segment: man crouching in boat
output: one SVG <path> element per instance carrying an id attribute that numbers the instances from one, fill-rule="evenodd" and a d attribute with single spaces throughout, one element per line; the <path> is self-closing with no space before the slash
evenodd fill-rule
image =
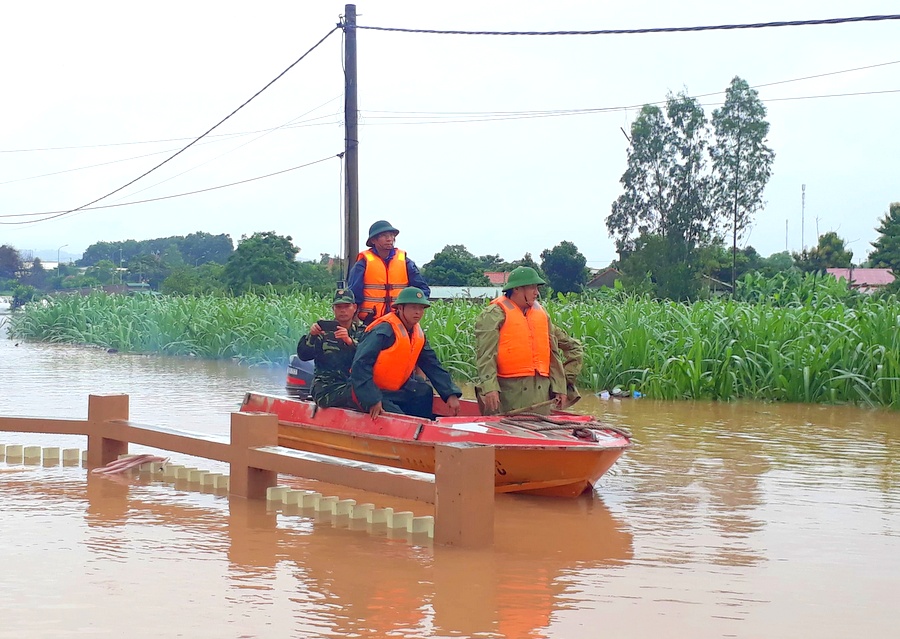
<path id="1" fill-rule="evenodd" d="M 549 413 L 553 404 L 562 407 L 566 397 L 566 379 L 553 326 L 547 313 L 537 301 L 540 285 L 545 284 L 532 267 L 519 266 L 511 272 L 503 289 L 504 295 L 492 301 L 477 318 L 475 326 L 476 350 L 476 364 L 479 381 L 476 393 L 482 413 L 486 415 L 516 411 L 524 409 L 543 414 Z"/>
<path id="2" fill-rule="evenodd" d="M 352 398 L 352 391 L 350 383 L 350 368 L 359 341 L 365 330 L 363 323 L 356 318 L 357 308 L 353 292 L 348 288 L 337 289 L 333 297 L 334 320 L 321 320 L 312 325 L 308 334 L 299 341 L 297 348 L 297 356 L 304 361 L 315 360 L 315 371 L 311 388 L 311 396 L 319 407 L 331 407 L 358 408 Z"/>
<path id="3" fill-rule="evenodd" d="M 423 372 L 454 415 L 458 414 L 461 391 L 441 364 L 431 348 L 419 323 L 430 304 L 425 294 L 419 288 L 407 287 L 402 290 L 393 302 L 392 311 L 376 320 L 368 326 L 354 356 L 350 377 L 354 395 L 360 407 L 374 419 L 384 412 L 402 413 L 432 419 L 433 390 L 431 385 L 413 376 L 417 367 Z"/>

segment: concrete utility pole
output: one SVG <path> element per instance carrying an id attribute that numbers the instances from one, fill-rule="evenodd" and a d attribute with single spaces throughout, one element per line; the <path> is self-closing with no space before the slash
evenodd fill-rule
<path id="1" fill-rule="evenodd" d="M 805 184 L 802 185 L 801 206 L 801 249 L 805 251 Z"/>
<path id="2" fill-rule="evenodd" d="M 345 237 L 345 247 L 346 275 L 349 280 L 349 273 L 359 248 L 359 208 L 358 185 L 358 119 L 357 82 L 356 5 L 348 3 L 345 7 L 344 26 L 345 105 L 344 115 L 345 123 L 345 214 L 346 218 Z"/>

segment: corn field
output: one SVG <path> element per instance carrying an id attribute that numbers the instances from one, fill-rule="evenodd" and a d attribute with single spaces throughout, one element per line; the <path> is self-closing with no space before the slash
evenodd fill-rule
<path id="1" fill-rule="evenodd" d="M 762 400 L 820 403 L 847 403 L 900 408 L 900 305 L 895 298 L 842 297 L 823 293 L 787 301 L 783 296 L 750 302 L 716 299 L 685 304 L 624 295 L 601 296 L 595 299 L 550 299 L 544 303 L 554 322 L 585 345 L 585 360 L 579 384 L 586 390 L 635 387 L 648 397 L 664 399 Z M 251 365 L 284 365 L 299 339 L 316 319 L 330 316 L 330 302 L 312 293 L 246 295 L 242 297 L 171 297 L 140 295 L 127 297 L 97 293 L 87 296 L 62 296 L 31 304 L 8 318 L 11 338 L 94 345 L 124 351 L 228 359 Z M 433 303 L 422 322 L 430 342 L 447 369 L 461 382 L 475 381 L 474 321 L 483 305 L 456 301 Z"/>

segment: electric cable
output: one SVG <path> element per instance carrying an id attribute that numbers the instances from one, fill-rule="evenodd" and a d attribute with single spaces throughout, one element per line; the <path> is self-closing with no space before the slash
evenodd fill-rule
<path id="1" fill-rule="evenodd" d="M 128 187 L 161 167 L 185 151 L 229 119 L 277 81 L 319 46 L 332 34 L 341 27 L 337 25 L 294 62 L 242 104 L 212 127 L 178 151 L 155 166 L 123 185 L 104 195 L 78 207 L 35 221 L 46 221 L 67 215 L 86 208 Z"/>
<path id="2" fill-rule="evenodd" d="M 737 30 L 797 26 L 828 25 L 838 24 L 900 20 L 900 15 L 874 15 L 856 17 L 787 21 L 776 21 L 760 23 L 732 24 L 684 27 L 663 27 L 627 29 L 581 30 L 553 31 L 482 31 L 421 29 L 393 27 L 384 27 L 357 25 L 356 28 L 377 31 L 445 35 L 533 36 L 609 35 L 623 35 L 661 33 L 692 32 L 724 30 Z"/>
<path id="3" fill-rule="evenodd" d="M 230 183 L 182 193 L 135 201 L 81 208 L 77 212 L 114 208 L 135 205 L 193 195 L 243 184 L 279 175 L 318 164 L 334 158 L 342 158 L 343 152 L 304 164 L 267 174 Z M 41 219 L 12 222 L 6 222 L 0 221 L 0 225 L 14 225 L 31 224 L 48 220 L 57 217 L 61 214 L 70 213 L 75 211 L 55 211 L 51 212 L 29 213 L 2 215 L 0 217 L 20 217 L 49 216 Z"/>

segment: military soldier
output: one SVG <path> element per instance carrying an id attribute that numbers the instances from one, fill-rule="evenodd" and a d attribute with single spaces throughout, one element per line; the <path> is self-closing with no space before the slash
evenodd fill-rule
<path id="1" fill-rule="evenodd" d="M 368 323 L 390 312 L 392 305 L 402 289 L 411 286 L 419 288 L 427 299 L 430 294 L 430 289 L 413 261 L 407 256 L 406 252 L 393 246 L 399 231 L 384 219 L 371 224 L 366 245 L 371 248 L 358 254 L 357 261 L 352 268 L 349 277 L 348 285 L 355 295 L 360 307 L 360 317 Z"/>
<path id="2" fill-rule="evenodd" d="M 374 420 L 384 411 L 407 414 L 431 419 L 434 391 L 438 392 L 453 414 L 459 414 L 461 391 L 441 364 L 429 344 L 419 323 L 430 304 L 425 294 L 419 288 L 407 287 L 396 298 L 391 312 L 374 321 L 368 328 L 356 352 L 352 365 L 351 379 L 354 395 L 361 409 L 368 412 Z M 418 366 L 434 387 L 413 375 Z"/>
<path id="3" fill-rule="evenodd" d="M 308 334 L 299 341 L 297 348 L 298 357 L 303 361 L 315 360 L 315 371 L 311 391 L 312 397 L 320 407 L 338 407 L 357 408 L 352 399 L 351 387 L 349 382 L 350 368 L 356 348 L 365 328 L 361 321 L 356 318 L 357 307 L 352 291 L 346 288 L 337 289 L 333 297 L 334 320 L 321 320 L 312 325 Z"/>
<path id="4" fill-rule="evenodd" d="M 538 302 L 539 288 L 544 282 L 533 268 L 521 266 L 512 271 L 503 289 L 504 295 L 496 299 L 484 309 L 477 319 L 475 326 L 477 375 L 476 395 L 484 414 L 506 413 L 526 408 L 545 414 L 551 410 L 550 400 L 555 400 L 556 406 L 563 406 L 566 396 L 566 378 L 553 325 L 548 315 Z"/>

